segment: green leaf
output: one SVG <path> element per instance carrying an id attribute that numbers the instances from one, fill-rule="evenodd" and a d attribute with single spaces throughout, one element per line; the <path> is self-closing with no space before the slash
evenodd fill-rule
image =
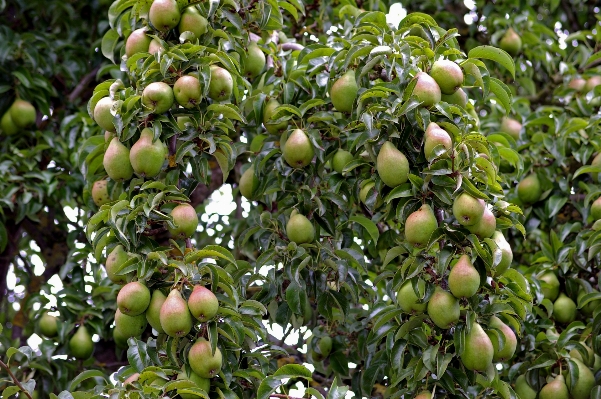
<path id="1" fill-rule="evenodd" d="M 226 260 L 236 266 L 236 261 L 234 257 L 230 251 L 223 247 L 216 245 L 207 245 L 203 249 L 194 251 L 190 253 L 185 256 L 185 263 L 194 263 L 201 259 L 209 257 L 210 258 L 218 258 Z"/>
<path id="2" fill-rule="evenodd" d="M 356 215 L 349 218 L 350 221 L 358 223 L 364 227 L 372 238 L 374 245 L 377 244 L 379 237 L 379 231 L 376 225 L 370 220 L 362 216 Z"/>
<path id="3" fill-rule="evenodd" d="M 293 378 L 303 378 L 309 381 L 312 380 L 312 373 L 305 366 L 294 364 L 288 364 L 290 365 L 285 365 L 280 368 L 271 376 L 269 376 L 262 381 L 257 391 L 257 399 L 269 399 L 270 395 L 279 387 L 283 384 L 282 380 Z"/>
<path id="4" fill-rule="evenodd" d="M 117 44 L 120 38 L 119 33 L 113 29 L 109 29 L 102 38 L 101 49 L 103 55 L 114 63 L 115 62 L 114 57 L 114 51 Z"/>
<path id="5" fill-rule="evenodd" d="M 74 378 L 69 387 L 69 391 L 74 391 L 77 386 L 82 382 L 87 379 L 94 377 L 100 377 L 104 379 L 106 382 L 105 374 L 99 370 L 88 370 L 79 374 L 78 376 Z"/>
<path id="6" fill-rule="evenodd" d="M 3 391 L 2 396 L 3 399 L 7 399 L 12 396 L 18 392 L 20 392 L 20 388 L 14 385 L 10 386 L 9 386 Z"/>
<path id="7" fill-rule="evenodd" d="M 499 48 L 493 46 L 485 45 L 483 46 L 476 47 L 469 51 L 468 56 L 470 58 L 486 59 L 494 61 L 498 63 L 507 69 L 515 80 L 515 65 L 512 57 L 505 51 Z"/>
<path id="8" fill-rule="evenodd" d="M 511 112 L 511 102 L 512 101 L 511 92 L 507 86 L 499 80 L 495 78 L 490 78 L 489 83 L 489 89 L 496 97 L 501 103 L 505 109 L 507 115 Z"/>

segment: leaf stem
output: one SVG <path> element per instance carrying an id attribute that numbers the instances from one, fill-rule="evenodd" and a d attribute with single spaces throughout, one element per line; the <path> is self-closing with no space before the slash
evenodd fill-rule
<path id="1" fill-rule="evenodd" d="M 0 361 L 0 367 L 4 368 L 7 372 L 13 381 L 16 386 L 22 391 L 24 392 L 29 399 L 33 399 L 30 393 L 24 388 L 16 377 L 12 372 L 8 366 L 9 365 L 5 364 L 1 359 Z"/>

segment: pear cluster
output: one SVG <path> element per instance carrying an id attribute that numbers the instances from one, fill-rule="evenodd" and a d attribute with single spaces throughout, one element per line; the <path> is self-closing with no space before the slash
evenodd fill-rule
<path id="1" fill-rule="evenodd" d="M 25 129 L 27 129 L 36 123 L 36 109 L 32 104 L 24 100 L 17 98 L 0 119 L 0 130 L 6 135 L 13 135 Z"/>
<path id="2" fill-rule="evenodd" d="M 82 321 L 74 330 L 68 333 L 68 339 L 67 344 L 68 354 L 79 360 L 85 360 L 92 356 L 94 349 L 94 343 L 92 339 L 92 336 L 85 324 Z M 47 312 L 43 312 L 37 319 L 37 331 L 44 337 L 50 339 L 63 339 L 59 334 L 59 325 L 62 323 L 60 317 L 51 315 Z"/>

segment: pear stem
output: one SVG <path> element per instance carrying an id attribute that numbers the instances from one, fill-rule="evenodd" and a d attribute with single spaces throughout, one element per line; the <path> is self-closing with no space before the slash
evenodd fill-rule
<path id="1" fill-rule="evenodd" d="M 1 359 L 0 361 L 0 367 L 6 370 L 16 386 L 23 392 L 24 392 L 29 399 L 33 399 L 30 393 L 22 386 L 20 382 L 12 372 L 8 366 L 9 365 L 5 364 Z"/>

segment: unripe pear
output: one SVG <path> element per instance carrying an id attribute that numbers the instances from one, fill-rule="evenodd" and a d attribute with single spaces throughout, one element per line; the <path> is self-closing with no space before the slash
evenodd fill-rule
<path id="1" fill-rule="evenodd" d="M 156 29 L 163 32 L 170 30 L 177 26 L 180 21 L 181 16 L 178 4 L 176 0 L 154 0 L 149 11 L 149 20 Z"/>
<path id="2" fill-rule="evenodd" d="M 315 230 L 311 222 L 302 214 L 296 213 L 291 216 L 286 226 L 286 233 L 290 241 L 294 242 L 297 244 L 310 243 L 314 241 L 315 237 Z"/>
<path id="3" fill-rule="evenodd" d="M 239 185 L 240 193 L 246 198 L 250 200 L 253 199 L 252 192 L 258 187 L 259 183 L 258 179 L 255 176 L 254 172 L 254 168 L 255 167 L 251 166 L 244 172 L 240 178 Z"/>
<path id="4" fill-rule="evenodd" d="M 134 171 L 130 161 L 130 150 L 121 143 L 117 137 L 114 137 L 111 141 L 104 155 L 103 164 L 105 170 L 110 178 L 116 181 L 121 181 L 130 179 L 133 175 Z"/>
<path id="5" fill-rule="evenodd" d="M 193 291 L 188 300 L 188 307 L 192 315 L 201 322 L 206 322 L 214 317 L 218 313 L 219 307 L 218 299 L 212 291 L 203 286 L 195 285 Z"/>
<path id="6" fill-rule="evenodd" d="M 209 97 L 216 101 L 222 101 L 229 100 L 231 96 L 233 89 L 233 79 L 230 73 L 225 69 L 215 65 L 211 65 L 210 69 L 211 71 L 211 78 L 209 86 Z"/>
<path id="7" fill-rule="evenodd" d="M 596 385 L 595 377 L 589 368 L 581 361 L 577 359 L 573 358 L 571 359 L 577 364 L 578 368 L 578 379 L 575 384 L 572 384 L 570 379 L 569 372 L 567 378 L 567 385 L 569 389 L 572 399 L 589 399 L 591 396 L 591 392 L 592 388 Z"/>
<path id="8" fill-rule="evenodd" d="M 167 227 L 172 236 L 179 238 L 187 238 L 192 236 L 195 232 L 199 224 L 198 216 L 195 209 L 189 204 L 184 203 L 176 206 L 171 212 L 171 216 L 176 227 L 175 228 Z"/>
<path id="9" fill-rule="evenodd" d="M 583 342 L 579 342 L 585 349 L 587 353 L 587 354 L 586 358 L 583 357 L 580 351 L 579 351 L 575 348 L 570 351 L 569 353 L 570 357 L 574 359 L 578 359 L 580 361 L 588 367 L 594 367 L 595 359 L 593 350 L 587 345 Z"/>
<path id="10" fill-rule="evenodd" d="M 141 100 L 144 107 L 156 114 L 160 114 L 164 113 L 170 109 L 174 102 L 174 94 L 172 88 L 167 83 L 161 82 L 152 82 L 143 91 Z"/>
<path id="11" fill-rule="evenodd" d="M 584 87 L 584 92 L 586 93 L 590 91 L 596 89 L 594 88 L 601 85 L 601 76 L 593 76 L 588 79 L 587 79 L 586 83 Z"/>
<path id="12" fill-rule="evenodd" d="M 573 80 L 572 78 L 568 84 L 568 87 L 577 91 L 578 92 L 582 91 L 585 87 L 587 82 L 585 79 L 579 78 L 574 78 Z"/>
<path id="13" fill-rule="evenodd" d="M 411 282 L 407 280 L 401 287 L 397 295 L 397 301 L 402 310 L 407 313 L 423 313 L 427 307 L 427 303 L 416 303 L 420 298 L 416 295 Z M 417 284 L 420 295 L 423 295 L 425 291 L 425 282 L 419 279 Z"/>
<path id="14" fill-rule="evenodd" d="M 466 93 L 465 92 L 462 88 L 460 88 L 452 94 L 448 95 L 444 94 L 441 95 L 441 100 L 450 104 L 456 105 L 463 108 L 466 108 L 468 102 L 468 98 Z"/>
<path id="15" fill-rule="evenodd" d="M 211 348 L 211 344 L 201 337 L 190 349 L 188 356 L 188 361 L 193 372 L 203 378 L 212 378 L 221 372 L 222 362 L 222 354 L 218 347 L 213 355 Z"/>
<path id="16" fill-rule="evenodd" d="M 431 399 L 432 397 L 432 393 L 429 391 L 423 391 L 419 393 L 414 399 Z"/>
<path id="17" fill-rule="evenodd" d="M 127 344 L 128 337 L 119 329 L 115 327 L 112 331 L 112 336 L 115 343 L 118 348 L 127 348 L 128 346 L 128 342 Z"/>
<path id="18" fill-rule="evenodd" d="M 187 372 L 185 366 L 177 376 L 176 380 L 187 380 L 193 382 L 197 387 L 203 389 L 207 394 L 210 390 L 211 380 L 206 378 L 202 378 L 192 371 Z M 200 397 L 193 394 L 187 394 L 178 392 L 178 395 L 183 399 L 196 399 Z"/>
<path id="19" fill-rule="evenodd" d="M 282 154 L 286 162 L 293 168 L 302 168 L 308 165 L 313 160 L 314 154 L 314 148 L 307 135 L 302 129 L 295 129 L 287 140 L 282 151 Z"/>
<path id="20" fill-rule="evenodd" d="M 151 178 L 159 174 L 165 161 L 166 153 L 164 144 L 160 140 L 156 140 L 153 144 L 154 132 L 148 128 L 144 128 L 142 131 L 138 140 L 132 147 L 129 155 L 129 159 L 135 173 L 141 176 Z"/>
<path id="21" fill-rule="evenodd" d="M 440 88 L 435 80 L 429 75 L 423 72 L 418 72 L 414 78 L 417 82 L 414 88 L 413 94 L 417 97 L 418 101 L 422 102 L 422 105 L 426 107 L 430 107 L 440 102 L 441 98 L 441 92 Z"/>
<path id="22" fill-rule="evenodd" d="M 547 271 L 538 277 L 541 283 L 541 287 L 544 298 L 549 299 L 552 303 L 556 300 L 559 294 L 560 287 L 560 283 L 555 273 L 551 271 Z"/>
<path id="23" fill-rule="evenodd" d="M 44 313 L 39 321 L 39 329 L 41 333 L 45 336 L 49 338 L 55 337 L 58 332 L 58 318 L 54 316 L 49 315 L 48 313 Z"/>
<path id="24" fill-rule="evenodd" d="M 434 292 L 428 303 L 427 308 L 428 314 L 434 324 L 440 328 L 447 329 L 459 321 L 460 311 L 459 301 L 450 293 L 437 286 Z"/>
<path id="25" fill-rule="evenodd" d="M 541 390 L 538 397 L 540 399 L 569 399 L 569 394 L 567 386 L 564 377 L 560 374 L 551 382 L 545 385 Z"/>
<path id="26" fill-rule="evenodd" d="M 160 312 L 160 323 L 166 334 L 172 337 L 181 337 L 187 335 L 191 330 L 193 325 L 193 321 L 186 301 L 182 298 L 181 293 L 176 289 L 172 289 L 162 306 Z"/>
<path id="27" fill-rule="evenodd" d="M 601 152 L 599 152 L 593 159 L 591 162 L 591 166 L 601 166 Z M 598 178 L 599 173 L 592 173 L 591 176 L 593 180 L 593 181 L 597 182 L 599 181 Z"/>
<path id="28" fill-rule="evenodd" d="M 573 300 L 567 296 L 563 293 L 560 293 L 558 298 L 554 303 L 553 316 L 557 322 L 564 324 L 568 324 L 575 320 L 577 312 L 577 307 Z"/>
<path id="29" fill-rule="evenodd" d="M 71 355 L 78 359 L 84 360 L 89 358 L 92 354 L 94 349 L 94 343 L 91 336 L 88 331 L 86 327 L 82 324 L 76 331 L 69 341 L 69 350 Z"/>
<path id="30" fill-rule="evenodd" d="M 107 257 L 105 268 L 107 273 L 107 277 L 115 284 L 125 284 L 127 280 L 126 276 L 122 275 L 117 275 L 121 268 L 124 263 L 129 259 L 129 255 L 124 249 L 122 245 L 117 245 L 111 252 Z"/>
<path id="31" fill-rule="evenodd" d="M 512 56 L 516 56 L 520 52 L 522 45 L 522 41 L 520 37 L 513 28 L 509 28 L 501 39 L 499 43 L 500 48 L 504 50 Z"/>
<path id="32" fill-rule="evenodd" d="M 492 362 L 494 354 L 494 347 L 489 337 L 478 323 L 474 322 L 471 327 L 470 331 L 465 338 L 464 351 L 461 356 L 461 360 L 463 364 L 468 370 L 477 371 L 486 371 L 488 367 Z"/>
<path id="33" fill-rule="evenodd" d="M 275 109 L 281 104 L 277 100 L 272 98 L 266 103 L 263 114 L 263 123 L 265 126 L 268 133 L 276 135 L 281 133 L 288 128 L 288 121 L 284 121 L 279 123 L 275 123 L 271 122 L 271 116 L 275 113 Z"/>
<path id="34" fill-rule="evenodd" d="M 445 157 L 449 156 L 447 152 L 452 149 L 452 140 L 450 136 L 444 129 L 440 128 L 438 124 L 431 122 L 428 126 L 425 132 L 424 137 L 424 152 L 426 159 L 430 160 L 437 156 L 433 150 L 438 146 L 442 147 L 448 151 L 441 155 L 441 156 Z"/>
<path id="35" fill-rule="evenodd" d="M 600 197 L 594 201 L 591 205 L 591 209 L 590 213 L 594 220 L 598 220 L 601 219 L 601 197 Z"/>
<path id="36" fill-rule="evenodd" d="M 208 20 L 203 16 L 200 13 L 193 5 L 189 7 L 185 8 L 181 16 L 178 27 L 180 34 L 186 31 L 192 32 L 194 34 L 195 38 L 199 38 L 203 35 L 208 31 Z"/>
<path id="37" fill-rule="evenodd" d="M 114 316 L 115 322 L 115 329 L 119 331 L 119 334 L 126 339 L 132 337 L 140 337 L 145 330 L 148 324 L 146 318 L 145 314 L 141 314 L 136 316 L 129 316 L 124 314 L 118 309 L 117 309 Z"/>
<path id="38" fill-rule="evenodd" d="M 520 399 L 536 399 L 537 392 L 533 388 L 528 385 L 525 375 L 520 375 L 516 380 L 515 387 L 515 391 L 518 395 Z"/>
<path id="39" fill-rule="evenodd" d="M 350 152 L 340 149 L 339 148 L 332 159 L 332 169 L 338 173 L 342 173 L 344 166 L 350 162 L 354 159 L 353 155 Z"/>
<path id="40" fill-rule="evenodd" d="M 12 120 L 12 118 L 9 111 L 7 110 L 3 115 L 0 121 L 0 128 L 4 134 L 8 135 L 12 135 L 18 132 L 19 130 L 18 128 Z"/>
<path id="41" fill-rule="evenodd" d="M 528 204 L 532 204 L 540 200 L 542 192 L 540 181 L 536 173 L 533 173 L 525 178 L 518 184 L 517 189 L 518 196 L 523 203 Z"/>
<path id="42" fill-rule="evenodd" d="M 511 136 L 516 140 L 520 139 L 519 138 L 522 127 L 522 124 L 518 121 L 514 119 L 507 117 L 503 117 L 501 123 L 499 130 Z"/>
<path id="43" fill-rule="evenodd" d="M 376 162 L 376 168 L 380 177 L 385 184 L 390 187 L 395 187 L 407 181 L 409 173 L 409 164 L 407 159 L 403 153 L 397 149 L 393 143 L 387 141 L 382 146 L 378 154 Z"/>
<path id="44" fill-rule="evenodd" d="M 494 349 L 493 361 L 507 361 L 514 355 L 517 345 L 517 339 L 512 329 L 495 316 L 492 316 L 489 323 L 489 327 L 500 329 L 505 339 L 505 343 L 502 349 L 499 348 L 499 344 L 496 336 L 491 333 L 488 334 Z"/>
<path id="45" fill-rule="evenodd" d="M 173 89 L 174 96 L 177 103 L 186 108 L 195 108 L 200 102 L 201 96 L 202 94 L 199 80 L 195 76 L 186 75 L 179 78 L 175 83 Z"/>
<path id="46" fill-rule="evenodd" d="M 454 296 L 458 298 L 466 297 L 467 298 L 471 297 L 478 291 L 480 283 L 480 275 L 472 263 L 468 255 L 464 254 L 459 259 L 451 271 L 448 278 L 448 283 L 449 289 Z"/>
<path id="47" fill-rule="evenodd" d="M 141 29 L 134 30 L 129 36 L 126 41 L 125 48 L 125 53 L 128 58 L 137 53 L 144 53 L 148 52 L 149 48 L 152 38 L 146 35 L 146 28 L 139 28 Z"/>
<path id="48" fill-rule="evenodd" d="M 111 110 L 114 103 L 112 99 L 108 97 L 104 97 L 97 102 L 94 109 L 93 114 L 94 121 L 103 129 L 110 132 L 115 133 L 116 129 L 113 123 L 114 116 L 112 115 Z"/>
<path id="49" fill-rule="evenodd" d="M 36 111 L 33 105 L 27 101 L 20 99 L 16 99 L 9 109 L 10 114 L 12 121 L 17 128 L 23 129 L 35 124 L 36 120 Z"/>
<path id="50" fill-rule="evenodd" d="M 167 298 L 160 290 L 157 289 L 153 291 L 149 305 L 145 313 L 146 318 L 151 327 L 159 333 L 165 333 L 160 323 L 160 311 L 162 306 Z"/>
<path id="51" fill-rule="evenodd" d="M 150 303 L 150 291 L 146 286 L 138 281 L 131 282 L 123 286 L 119 292 L 117 298 L 117 306 L 122 313 L 131 317 L 139 315 L 145 312 Z"/>
<path id="52" fill-rule="evenodd" d="M 502 253 L 502 257 L 500 263 L 496 267 L 495 271 L 495 275 L 498 276 L 502 275 L 511 265 L 513 258 L 513 253 L 511 247 L 505 238 L 503 234 L 499 231 L 495 231 L 492 237 L 492 239 L 495 243 Z"/>
<path id="53" fill-rule="evenodd" d="M 159 51 L 163 49 L 162 45 L 161 44 L 158 40 L 154 39 L 152 39 L 149 46 L 148 52 L 152 55 L 156 55 Z"/>
<path id="54" fill-rule="evenodd" d="M 453 215 L 462 226 L 472 226 L 479 222 L 484 212 L 485 204 L 482 200 L 477 199 L 473 197 L 466 192 L 464 192 L 454 199 L 453 204 Z"/>
<path id="55" fill-rule="evenodd" d="M 330 93 L 332 103 L 335 109 L 340 112 L 349 113 L 352 111 L 358 92 L 358 87 L 356 82 L 355 71 L 351 69 L 341 76 L 332 86 Z"/>
<path id="56" fill-rule="evenodd" d="M 266 58 L 265 54 L 259 47 L 256 42 L 252 41 L 248 46 L 246 54 L 243 55 L 244 67 L 244 75 L 248 78 L 252 79 L 260 75 L 265 67 L 266 62 Z"/>
<path id="57" fill-rule="evenodd" d="M 325 358 L 330 354 L 332 347 L 332 340 L 330 336 L 323 336 L 319 339 L 318 344 L 319 350 L 324 359 Z"/>
<path id="58" fill-rule="evenodd" d="M 582 313 L 589 317 L 593 315 L 594 310 L 599 306 L 601 306 L 601 299 L 596 299 L 598 300 L 591 301 L 582 307 L 581 306 Z M 580 289 L 578 293 L 577 299 L 579 303 L 581 302 L 581 298 L 585 295 L 586 295 L 586 291 L 583 290 L 585 289 Z M 595 292 L 599 292 L 597 291 L 592 291 Z"/>
<path id="59" fill-rule="evenodd" d="M 405 239 L 416 248 L 424 248 L 429 241 L 432 234 L 438 226 L 437 220 L 430 206 L 424 203 L 419 209 L 408 216 L 405 225 Z"/>
<path id="60" fill-rule="evenodd" d="M 489 238 L 495 233 L 496 229 L 496 218 L 490 209 L 486 207 L 480 220 L 475 224 L 471 226 L 465 226 L 469 231 L 477 236 L 481 239 Z"/>
<path id="61" fill-rule="evenodd" d="M 108 185 L 106 180 L 101 180 L 94 182 L 91 192 L 92 198 L 95 204 L 99 207 L 111 201 L 108 191 Z"/>
<path id="62" fill-rule="evenodd" d="M 454 93 L 462 86 L 464 78 L 462 70 L 455 62 L 448 60 L 438 60 L 433 64 L 429 74 L 436 82 L 438 85 L 442 94 L 450 95 Z"/>

